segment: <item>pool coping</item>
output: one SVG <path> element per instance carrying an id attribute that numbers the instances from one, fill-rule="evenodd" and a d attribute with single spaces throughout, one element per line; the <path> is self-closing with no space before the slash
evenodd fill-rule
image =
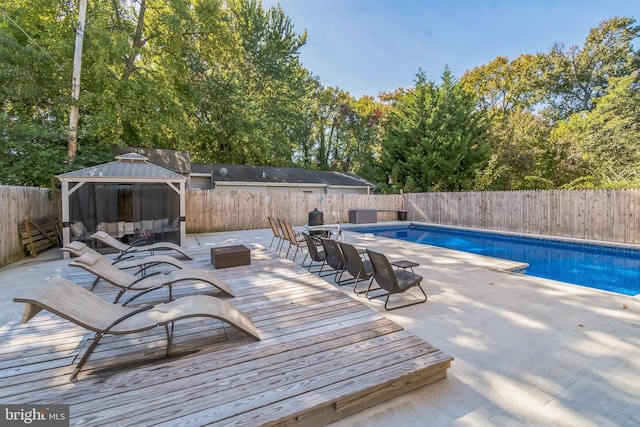
<path id="1" fill-rule="evenodd" d="M 528 238 L 552 242 L 557 242 L 617 249 L 640 251 L 640 245 L 625 244 L 616 242 L 600 241 L 585 239 L 570 238 L 559 236 L 542 235 L 527 233 L 520 233 L 497 230 L 455 226 L 414 221 L 394 221 L 381 223 L 380 227 L 404 227 L 414 225 L 479 233 L 483 233 L 514 237 Z M 527 269 L 529 264 L 506 259 L 452 249 L 424 243 L 415 243 L 427 246 L 435 247 L 440 249 L 463 253 L 507 263 L 514 263 L 518 265 L 503 267 L 485 267 L 492 270 L 520 274 L 527 274 L 518 270 Z M 622 293 L 558 280 L 549 278 L 544 279 L 569 285 L 583 287 L 616 295 L 625 295 L 634 298 L 640 299 L 640 293 L 632 295 Z M 376 227 L 378 223 L 370 223 L 366 224 L 348 224 L 346 227 L 342 226 L 345 231 L 351 231 L 358 228 L 371 228 Z M 387 237 L 375 235 L 376 238 L 387 238 Z"/>
<path id="2" fill-rule="evenodd" d="M 632 244 L 617 242 L 587 239 L 529 233 L 515 232 L 503 230 L 467 227 L 416 221 L 389 221 L 382 223 L 376 223 L 354 224 L 349 223 L 333 224 L 327 224 L 326 227 L 337 226 L 345 230 L 350 230 L 358 228 L 365 228 L 376 227 L 376 224 L 384 224 L 383 227 L 406 226 L 417 225 L 458 230 L 462 231 L 477 232 L 505 235 L 515 237 L 523 237 L 544 240 L 558 241 L 579 244 L 584 244 L 619 248 L 636 250 L 640 251 L 640 244 Z"/>

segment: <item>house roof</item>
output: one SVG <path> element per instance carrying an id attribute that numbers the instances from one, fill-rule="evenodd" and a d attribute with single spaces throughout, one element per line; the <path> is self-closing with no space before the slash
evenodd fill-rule
<path id="1" fill-rule="evenodd" d="M 360 187 L 375 187 L 374 184 L 354 174 L 342 172 L 308 170 L 300 168 L 276 167 L 221 164 L 200 164 L 192 163 L 192 174 L 210 174 L 216 183 L 224 182 L 269 183 L 292 184 L 311 184 L 337 186 Z"/>
<path id="2" fill-rule="evenodd" d="M 184 181 L 188 178 L 182 175 L 154 164 L 150 162 L 148 158 L 137 153 L 130 153 L 116 156 L 116 161 L 74 171 L 56 176 L 61 181 L 78 181 L 76 180 L 88 181 L 97 180 L 114 182 L 150 180 L 163 181 Z"/>

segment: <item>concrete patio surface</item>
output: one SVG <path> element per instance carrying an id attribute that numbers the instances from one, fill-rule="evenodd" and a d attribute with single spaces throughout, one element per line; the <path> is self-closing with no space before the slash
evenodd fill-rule
<path id="1" fill-rule="evenodd" d="M 369 238 L 362 234 L 345 231 L 344 241 L 385 253 L 391 259 L 408 259 L 421 263 L 415 270 L 424 277 L 423 286 L 429 297 L 429 302 L 385 313 L 382 301 L 352 296 L 384 314 L 391 320 L 454 357 L 446 379 L 361 412 L 334 424 L 340 426 L 633 426 L 640 425 L 640 299 L 608 292 L 506 272 L 512 263 L 449 250 L 382 238 Z M 25 259 L 0 269 L 0 326 L 20 317 L 23 306 L 12 302 L 11 298 L 51 277 L 65 277 L 71 268 L 58 249 L 51 249 L 34 258 Z M 187 248 L 224 246 L 233 244 L 254 243 L 268 247 L 272 236 L 270 229 L 188 235 Z M 339 288 L 352 295 L 352 286 Z M 296 263 L 301 263 L 304 255 L 297 254 Z"/>

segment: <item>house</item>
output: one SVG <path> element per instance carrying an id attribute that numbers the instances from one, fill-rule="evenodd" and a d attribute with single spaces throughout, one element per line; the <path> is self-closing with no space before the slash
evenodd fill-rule
<path id="1" fill-rule="evenodd" d="M 218 191 L 284 192 L 297 191 L 311 193 L 354 194 L 369 194 L 375 190 L 375 185 L 353 174 L 343 172 L 307 170 L 300 168 L 237 165 L 223 164 L 200 164 L 192 163 L 190 189 L 214 189 Z"/>
<path id="2" fill-rule="evenodd" d="M 353 174 L 343 172 L 307 170 L 302 168 L 257 166 L 222 164 L 213 164 L 191 163 L 189 154 L 178 150 L 136 147 L 123 147 L 117 154 L 137 153 L 149 159 L 151 163 L 189 178 L 187 184 L 187 189 L 213 189 L 217 191 L 278 192 L 286 192 L 295 191 L 311 193 L 352 194 L 371 194 L 375 189 L 375 185 Z"/>

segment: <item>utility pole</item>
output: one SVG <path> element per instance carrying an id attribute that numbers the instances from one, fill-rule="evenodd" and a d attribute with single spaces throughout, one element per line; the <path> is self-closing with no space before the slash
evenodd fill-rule
<path id="1" fill-rule="evenodd" d="M 80 83 L 83 41 L 85 26 L 87 4 L 87 0 L 79 0 L 79 8 L 78 27 L 76 31 L 76 36 L 73 67 L 72 82 L 72 99 L 70 115 L 69 128 L 68 158 L 72 160 L 76 157 L 77 151 L 77 134 L 78 118 L 79 114 L 78 109 L 78 102 L 80 91 Z"/>

